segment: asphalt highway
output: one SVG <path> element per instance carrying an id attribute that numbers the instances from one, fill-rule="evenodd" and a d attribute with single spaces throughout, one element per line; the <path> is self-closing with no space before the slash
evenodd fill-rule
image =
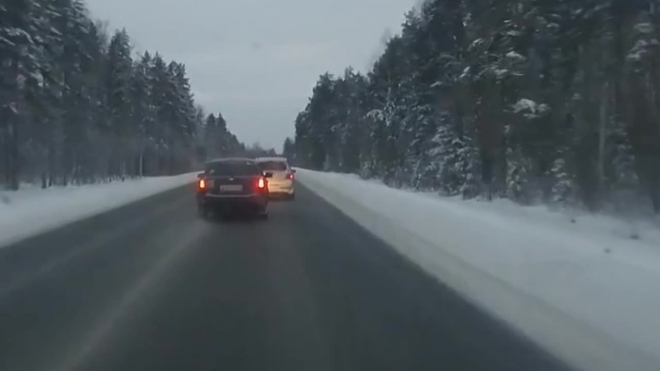
<path id="1" fill-rule="evenodd" d="M 309 190 L 298 185 L 296 201 L 271 202 L 269 220 L 206 221 L 197 216 L 191 186 L 176 189 L 0 249 L 0 370 L 164 371 L 169 370 L 321 370 L 444 370 L 527 371 L 566 370 L 565 366 L 508 328 L 481 312 L 401 256 Z"/>

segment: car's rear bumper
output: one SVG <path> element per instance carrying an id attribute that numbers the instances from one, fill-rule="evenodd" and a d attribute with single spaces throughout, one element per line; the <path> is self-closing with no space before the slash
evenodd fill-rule
<path id="1" fill-rule="evenodd" d="M 219 195 L 207 193 L 197 193 L 197 199 L 198 205 L 204 207 L 222 209 L 234 209 L 238 211 L 245 209 L 246 210 L 261 210 L 266 208 L 268 201 L 268 194 L 263 194 L 233 195 Z"/>
<path id="2" fill-rule="evenodd" d="M 268 186 L 270 195 L 274 195 L 279 194 L 291 195 L 295 192 L 295 188 L 294 181 L 290 180 L 281 180 L 275 181 L 269 180 Z"/>

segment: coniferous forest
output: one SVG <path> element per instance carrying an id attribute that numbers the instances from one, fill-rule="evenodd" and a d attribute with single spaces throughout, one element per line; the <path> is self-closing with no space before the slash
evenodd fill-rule
<path id="1" fill-rule="evenodd" d="M 167 60 L 157 52 L 134 53 L 127 31 L 119 30 L 111 33 L 90 15 L 83 0 L 11 0 L 0 3 L 0 173 L 4 177 L 0 180 L 7 188 L 17 190 L 22 182 L 40 182 L 44 188 L 53 185 L 82 184 L 141 176 L 171 175 L 193 170 L 205 159 L 225 155 L 243 154 L 246 149 L 229 130 L 221 114 L 206 114 L 195 103 L 184 64 Z"/>
<path id="2" fill-rule="evenodd" d="M 660 11 L 655 0 L 516 0 L 430 0 L 407 14 L 400 33 L 391 38 L 372 68 L 364 75 L 348 67 L 341 76 L 321 75 L 304 110 L 295 119 L 295 138 L 285 140 L 283 152 L 301 167 L 358 174 L 363 177 L 382 179 L 387 185 L 433 191 L 470 198 L 506 197 L 521 203 L 542 202 L 581 205 L 597 211 L 623 196 L 639 201 L 646 207 L 660 213 Z"/>

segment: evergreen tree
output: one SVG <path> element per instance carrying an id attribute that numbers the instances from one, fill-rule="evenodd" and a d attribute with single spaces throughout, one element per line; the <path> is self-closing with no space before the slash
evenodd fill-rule
<path id="1" fill-rule="evenodd" d="M 507 197 L 526 204 L 537 199 L 567 203 L 579 202 L 594 211 L 620 192 L 643 192 L 656 212 L 660 210 L 660 74 L 655 67 L 660 63 L 660 9 L 650 1 L 594 0 L 585 1 L 533 0 L 425 0 L 418 9 L 407 14 L 400 34 L 389 39 L 384 51 L 364 77 L 351 70 L 338 79 L 326 73 L 320 77 L 306 108 L 296 117 L 295 156 L 300 165 L 316 169 L 357 173 L 366 178 L 376 177 L 393 186 L 405 186 L 465 196 Z"/>
<path id="2" fill-rule="evenodd" d="M 165 61 L 160 54 L 146 52 L 138 56 L 132 55 L 129 36 L 124 29 L 109 36 L 101 24 L 92 20 L 83 0 L 11 0 L 0 5 L 0 87 L 0 180 L 7 188 L 18 189 L 20 182 L 40 179 L 42 186 L 89 183 L 133 176 L 173 174 L 192 170 L 199 162 L 207 159 L 205 152 L 212 151 L 217 155 L 243 153 L 245 148 L 227 128 L 223 118 L 219 123 L 215 141 L 205 142 L 203 112 L 195 104 L 184 65 L 174 61 Z"/>
<path id="3" fill-rule="evenodd" d="M 294 164 L 296 163 L 295 152 L 295 144 L 293 140 L 289 137 L 287 137 L 284 142 L 283 144 L 282 155 L 287 158 L 290 164 Z"/>

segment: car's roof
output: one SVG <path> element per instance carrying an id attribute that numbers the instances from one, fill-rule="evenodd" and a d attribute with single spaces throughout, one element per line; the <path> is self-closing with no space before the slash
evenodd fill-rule
<path id="1" fill-rule="evenodd" d="M 205 164 L 211 164 L 225 162 L 255 162 L 255 160 L 250 158 L 235 157 L 232 157 L 228 158 L 220 158 L 207 161 Z"/>
<path id="2" fill-rule="evenodd" d="M 276 161 L 287 162 L 287 158 L 285 157 L 258 157 L 260 158 L 256 158 L 257 163 L 258 162 L 271 161 Z"/>

